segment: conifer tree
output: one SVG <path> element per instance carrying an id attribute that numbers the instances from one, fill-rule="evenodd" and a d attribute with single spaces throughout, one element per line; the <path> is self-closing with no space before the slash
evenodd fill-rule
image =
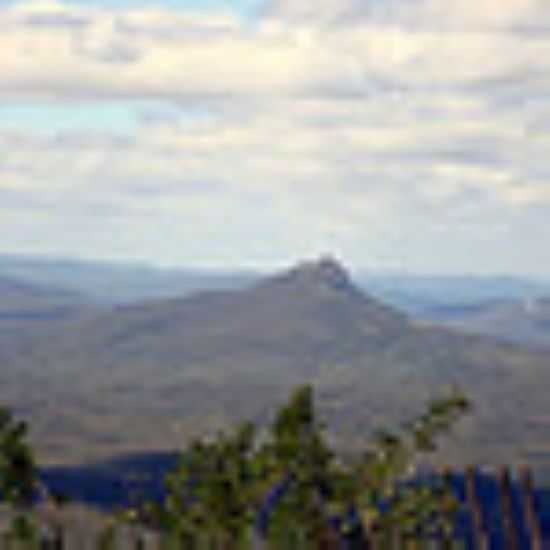
<path id="1" fill-rule="evenodd" d="M 458 506 L 444 478 L 432 484 L 410 483 L 410 472 L 418 453 L 433 452 L 438 435 L 448 430 L 469 407 L 467 399 L 455 389 L 445 397 L 430 403 L 425 413 L 399 430 L 378 432 L 368 451 L 352 466 L 344 466 L 326 443 L 323 430 L 315 415 L 313 389 L 308 385 L 296 389 L 275 417 L 268 435 L 261 444 L 256 443 L 254 426 L 246 423 L 229 435 L 220 434 L 218 438 L 210 441 L 198 440 L 182 455 L 179 466 L 166 478 L 167 498 L 162 506 L 146 505 L 138 518 L 153 523 L 166 532 L 173 548 L 225 550 L 250 549 L 254 533 L 259 533 L 270 549 L 307 550 L 322 548 L 326 541 L 353 540 L 363 549 L 366 538 L 379 532 L 385 537 L 407 537 L 431 531 L 447 537 Z M 386 543 L 396 544 L 394 538 Z"/>
<path id="2" fill-rule="evenodd" d="M 31 449 L 26 440 L 28 428 L 25 422 L 15 420 L 9 410 L 5 408 L 0 408 L 0 494 L 3 500 L 18 506 L 24 506 L 31 503 L 36 485 L 36 471 L 34 458 Z"/>

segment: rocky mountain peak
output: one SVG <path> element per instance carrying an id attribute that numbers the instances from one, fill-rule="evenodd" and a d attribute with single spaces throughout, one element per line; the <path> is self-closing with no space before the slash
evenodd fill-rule
<path id="1" fill-rule="evenodd" d="M 325 284 L 332 287 L 346 287 L 351 285 L 351 279 L 347 270 L 337 260 L 330 256 L 324 256 L 317 260 L 303 263 L 298 265 L 294 270 L 294 275 L 298 277 L 302 277 Z"/>
<path id="2" fill-rule="evenodd" d="M 339 262 L 331 256 L 324 256 L 315 260 L 302 262 L 282 274 L 271 279 L 273 282 L 318 288 L 321 287 L 348 292 L 355 292 L 356 289 L 346 268 Z"/>

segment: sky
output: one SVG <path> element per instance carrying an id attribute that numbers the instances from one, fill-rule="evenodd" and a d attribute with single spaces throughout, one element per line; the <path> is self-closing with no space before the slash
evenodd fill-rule
<path id="1" fill-rule="evenodd" d="M 77 257 L 86 259 L 143 261 L 162 266 L 271 268 L 330 253 L 353 268 L 431 273 L 516 274 L 550 278 L 550 2 L 544 0 L 159 0 L 0 0 L 0 253 Z"/>

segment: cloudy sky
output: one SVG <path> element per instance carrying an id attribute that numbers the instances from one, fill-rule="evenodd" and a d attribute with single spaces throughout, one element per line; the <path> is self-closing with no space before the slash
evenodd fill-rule
<path id="1" fill-rule="evenodd" d="M 0 253 L 24 253 L 104 259 L 141 260 L 162 265 L 271 268 L 330 251 L 355 268 L 398 269 L 421 272 L 508 273 L 550 276 L 550 5 L 547 0 L 161 0 L 147 2 L 126 0 L 0 0 Z"/>

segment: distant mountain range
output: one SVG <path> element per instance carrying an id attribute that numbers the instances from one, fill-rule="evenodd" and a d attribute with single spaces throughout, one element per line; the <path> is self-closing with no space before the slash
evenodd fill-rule
<path id="1" fill-rule="evenodd" d="M 195 269 L 162 269 L 136 263 L 121 263 L 95 262 L 61 258 L 53 259 L 35 256 L 0 255 L 0 276 L 8 277 L 44 287 L 54 287 L 68 289 L 101 304 L 129 303 L 140 300 L 166 298 L 187 295 L 200 290 L 244 288 L 259 277 L 257 273 L 241 270 L 229 272 Z"/>
<path id="2" fill-rule="evenodd" d="M 424 318 L 438 324 L 443 324 L 466 332 L 487 335 L 503 341 L 513 342 L 527 346 L 550 350 L 550 297 L 543 298 L 528 298 L 521 300 L 494 300 L 472 305 L 445 306 L 433 307 L 422 314 Z"/>
<path id="3" fill-rule="evenodd" d="M 547 390 L 550 386 L 550 366 L 546 355 L 415 320 L 362 291 L 338 262 L 326 257 L 318 261 L 302 263 L 286 271 L 256 280 L 248 288 L 199 292 L 186 297 L 147 301 L 101 308 L 83 304 L 81 313 L 62 322 L 21 323 L 15 332 L 0 328 L 0 400 L 31 420 L 33 438 L 45 462 L 76 462 L 132 452 L 174 450 L 195 434 L 210 433 L 247 417 L 264 424 L 292 387 L 305 382 L 314 382 L 322 415 L 336 444 L 351 452 L 363 448 L 365 438 L 377 426 L 397 423 L 422 409 L 422 403 L 453 382 L 466 389 L 476 404 L 476 413 L 464 423 L 455 443 L 446 444 L 453 460 L 512 461 L 535 456 L 544 461 L 550 440 L 544 419 L 548 417 Z"/>
<path id="4" fill-rule="evenodd" d="M 0 322 L 4 321 L 55 319 L 71 315 L 75 309 L 86 305 L 90 301 L 87 297 L 74 291 L 49 285 L 45 286 L 9 277 L 0 276 Z"/>
<path id="5" fill-rule="evenodd" d="M 93 262 L 70 259 L 50 259 L 42 257 L 0 255 L 0 294 L 3 298 L 0 308 L 0 323 L 13 325 L 22 320 L 49 321 L 70 319 L 95 310 L 121 304 L 185 297 L 201 291 L 218 290 L 242 290 L 261 280 L 265 275 L 249 270 L 220 271 L 193 269 L 166 269 L 154 268 L 145 264 Z M 363 271 L 354 274 L 354 280 L 359 288 L 373 297 L 415 318 L 475 334 L 484 335 L 524 345 L 550 348 L 550 334 L 547 323 L 547 303 L 550 296 L 550 281 L 506 276 L 437 276 Z M 528 306 L 534 303 L 538 304 L 536 313 Z"/>
<path id="6" fill-rule="evenodd" d="M 202 269 L 163 269 L 152 267 L 147 264 L 96 262 L 59 258 L 51 259 L 45 257 L 0 255 L 0 276 L 10 277 L 45 287 L 53 286 L 73 291 L 103 304 L 129 303 L 138 301 L 186 296 L 198 291 L 211 290 L 242 289 L 262 279 L 266 274 L 251 270 L 238 269 L 225 271 Z M 471 305 L 492 300 L 519 300 L 550 295 L 550 281 L 507 276 L 467 276 L 424 275 L 393 272 L 359 271 L 353 274 L 354 282 L 367 293 L 410 314 L 421 315 L 434 307 Z"/>
<path id="7" fill-rule="evenodd" d="M 366 291 L 387 303 L 415 316 L 429 315 L 431 311 L 441 308 L 456 308 L 467 307 L 494 302 L 521 301 L 529 299 L 550 296 L 550 281 L 524 277 L 464 275 L 460 276 L 444 275 L 438 276 L 410 274 L 382 273 L 359 273 L 356 277 L 360 286 Z"/>

